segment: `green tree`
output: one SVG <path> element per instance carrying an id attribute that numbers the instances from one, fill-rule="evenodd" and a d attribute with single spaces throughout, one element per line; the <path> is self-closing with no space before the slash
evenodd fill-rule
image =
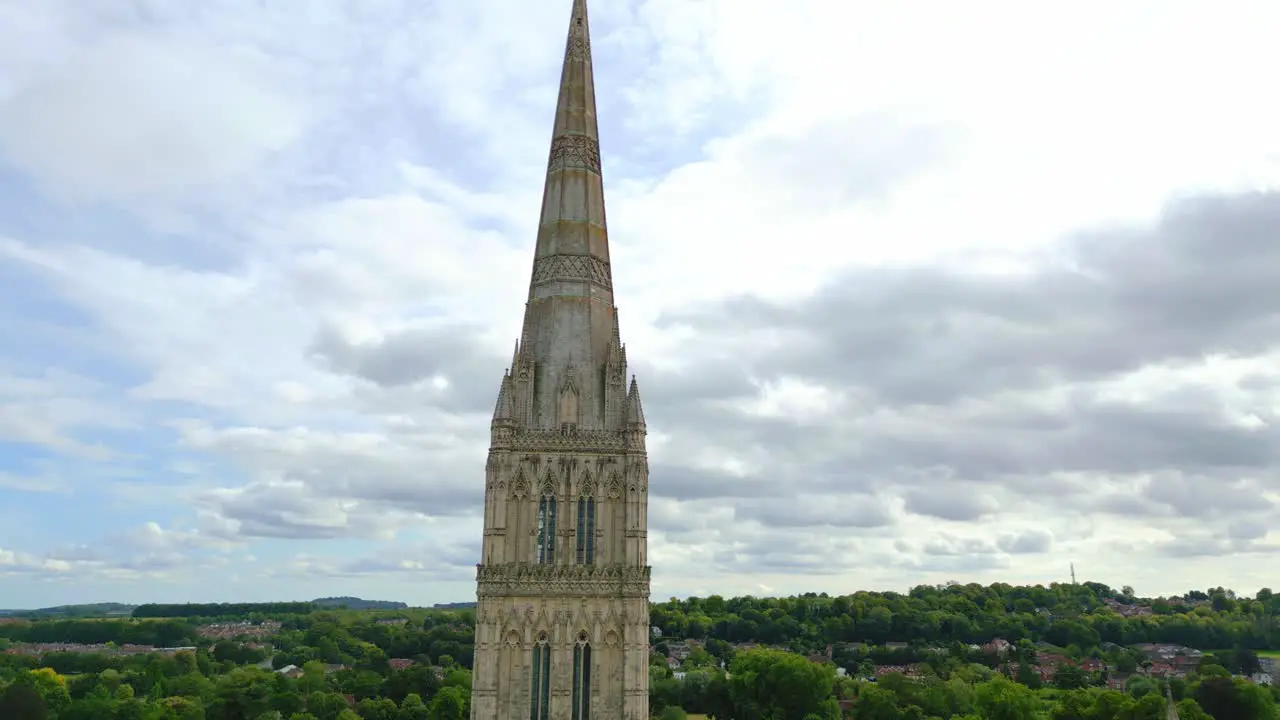
<path id="1" fill-rule="evenodd" d="M 367 698 L 360 701 L 357 706 L 358 714 L 365 720 L 398 720 L 399 710 L 395 702 L 387 698 Z"/>
<path id="2" fill-rule="evenodd" d="M 288 717 L 295 713 L 302 712 L 305 708 L 305 702 L 302 696 L 294 690 L 292 684 L 284 686 L 275 693 L 271 700 L 272 707 L 284 717 Z"/>
<path id="3" fill-rule="evenodd" d="M 733 720 L 734 710 L 732 697 L 728 680 L 722 673 L 716 673 L 711 678 L 705 691 L 705 702 L 704 709 L 707 716 L 716 720 Z"/>
<path id="4" fill-rule="evenodd" d="M 415 694 L 422 698 L 428 699 L 432 698 L 441 686 L 441 681 L 430 667 L 416 663 L 402 670 L 393 672 L 388 678 L 383 687 L 383 691 L 386 696 L 397 702 L 402 702 L 411 694 Z"/>
<path id="5" fill-rule="evenodd" d="M 989 720 L 1035 720 L 1040 711 L 1040 702 L 1036 695 L 1027 687 L 998 676 L 975 687 L 975 704 L 982 715 Z"/>
<path id="6" fill-rule="evenodd" d="M 1196 701 L 1190 698 L 1186 698 L 1177 703 L 1176 707 L 1179 720 L 1214 720 Z"/>
<path id="7" fill-rule="evenodd" d="M 461 688 L 454 686 L 441 688 L 432 700 L 429 710 L 429 720 L 467 720 L 467 700 Z"/>
<path id="8" fill-rule="evenodd" d="M 860 691 L 854 704 L 855 716 L 859 720 L 900 720 L 902 712 L 898 704 L 897 695 L 892 691 L 872 685 L 865 685 Z"/>
<path id="9" fill-rule="evenodd" d="M 1087 690 L 1081 689 L 1072 689 L 1060 696 L 1057 706 L 1053 709 L 1051 714 L 1052 720 L 1093 720 L 1095 713 L 1095 703 L 1093 694 Z"/>
<path id="10" fill-rule="evenodd" d="M 45 667 L 34 670 L 28 670 L 19 676 L 15 684 L 28 686 L 35 691 L 40 697 L 46 710 L 55 717 L 71 703 L 66 678 L 49 668 Z"/>
<path id="11" fill-rule="evenodd" d="M 163 708 L 163 720 L 206 720 L 206 714 L 203 705 L 191 698 L 183 697 L 167 697 L 157 703 L 158 707 Z"/>
<path id="12" fill-rule="evenodd" d="M 802 656 L 777 650 L 755 649 L 737 654 L 732 664 L 729 682 L 730 695 L 736 712 L 741 718 L 802 718 L 809 713 L 821 713 L 826 700 L 832 695 L 835 673 L 830 665 L 813 663 Z"/>
<path id="13" fill-rule="evenodd" d="M 1157 691 L 1143 696 L 1136 701 L 1129 711 L 1125 720 L 1164 720 L 1166 713 L 1166 700 Z"/>
<path id="14" fill-rule="evenodd" d="M 1065 665 L 1057 669 L 1053 677 L 1053 681 L 1054 685 L 1063 690 L 1070 690 L 1084 688 L 1090 684 L 1088 673 L 1079 667 L 1074 665 Z"/>
<path id="15" fill-rule="evenodd" d="M 302 666 L 303 674 L 298 680 L 298 686 L 300 691 L 308 694 L 323 691 L 325 686 L 325 664 L 319 661 L 309 661 Z"/>
<path id="16" fill-rule="evenodd" d="M 415 693 L 409 693 L 400 704 L 397 720 L 429 720 L 430 716 L 430 710 L 419 695 Z"/>
<path id="17" fill-rule="evenodd" d="M 1093 719 L 1098 720 L 1127 720 L 1136 702 L 1131 696 L 1116 692 L 1105 692 L 1097 695 Z"/>
<path id="18" fill-rule="evenodd" d="M 48 715 L 48 711 L 40 694 L 36 689 L 28 685 L 14 683 L 9 686 L 0 696 L 0 717 L 15 720 L 44 720 Z"/>
<path id="19" fill-rule="evenodd" d="M 211 714 L 215 720 L 256 720 L 259 716 L 272 710 L 271 703 L 275 685 L 275 677 L 273 673 L 252 668 L 238 668 L 229 673 L 218 677 L 215 682 L 214 699 L 210 706 Z"/>
<path id="20" fill-rule="evenodd" d="M 339 714 L 348 707 L 346 699 L 341 694 L 321 691 L 311 693 L 307 698 L 307 711 L 316 716 L 318 720 L 337 720 Z"/>

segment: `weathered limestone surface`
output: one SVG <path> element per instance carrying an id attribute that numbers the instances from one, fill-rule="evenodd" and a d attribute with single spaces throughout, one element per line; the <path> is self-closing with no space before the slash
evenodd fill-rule
<path id="1" fill-rule="evenodd" d="M 648 720 L 648 607 L 647 514 L 648 480 L 644 417 L 636 378 L 628 379 L 626 353 L 620 339 L 612 289 L 586 0 L 574 0 L 522 335 L 501 384 L 491 427 L 491 447 L 487 461 L 482 559 L 477 569 L 478 603 L 472 701 L 472 720 Z M 541 690 L 535 686 L 534 651 L 550 653 L 547 712 L 540 708 Z M 575 657 L 589 657 L 589 685 L 584 670 L 575 682 Z M 575 704 L 575 687 L 589 690 L 589 702 Z"/>

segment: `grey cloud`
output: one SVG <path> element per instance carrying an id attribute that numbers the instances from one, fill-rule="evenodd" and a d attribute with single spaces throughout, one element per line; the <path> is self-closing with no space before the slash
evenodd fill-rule
<path id="1" fill-rule="evenodd" d="M 994 541 L 978 537 L 960 536 L 944 533 L 940 533 L 927 541 L 921 548 L 924 555 L 945 557 L 958 556 L 995 555 L 1002 553 L 1011 555 L 1044 553 L 1053 546 L 1053 535 L 1046 530 L 1032 529 L 1013 532 L 1000 533 Z"/>
<path id="2" fill-rule="evenodd" d="M 317 332 L 310 349 L 312 357 L 334 371 L 360 378 L 385 388 L 396 389 L 417 384 L 441 376 L 448 380 L 449 388 L 436 392 L 435 404 L 451 410 L 478 411 L 492 405 L 501 376 L 501 357 L 481 344 L 479 328 L 451 326 L 414 329 L 392 334 L 377 342 L 352 343 L 333 327 L 323 327 Z"/>
<path id="3" fill-rule="evenodd" d="M 1071 238 L 1022 275 L 980 275 L 943 267 L 859 270 L 797 302 L 772 302 L 749 296 L 669 314 L 659 325 L 691 328 L 705 347 L 733 348 L 734 364 L 717 364 L 703 376 L 717 402 L 701 399 L 697 367 L 681 371 L 681 392 L 646 405 L 652 426 L 675 438 L 662 462 L 677 495 L 697 486 L 699 474 L 675 460 L 694 448 L 729 447 L 741 458 L 756 458 L 754 474 L 783 481 L 756 485 L 711 480 L 698 495 L 769 492 L 784 497 L 794 478 L 810 492 L 875 492 L 904 487 L 908 511 L 963 521 L 978 518 L 991 507 L 978 489 L 963 499 L 947 500 L 952 478 L 1014 493 L 1028 503 L 1053 502 L 1058 510 L 1140 516 L 1157 520 L 1174 515 L 1247 514 L 1270 507 L 1260 491 L 1280 487 L 1270 470 L 1280 459 L 1273 402 L 1259 394 L 1251 410 L 1262 421 L 1248 427 L 1227 416 L 1221 391 L 1205 384 L 1146 385 L 1146 397 L 1131 399 L 1104 386 L 1142 368 L 1188 366 L 1208 357 L 1251 357 L 1280 348 L 1280 248 L 1273 239 L 1280 222 L 1280 193 L 1259 193 L 1179 201 L 1151 228 L 1093 232 Z M 721 400 L 727 392 L 753 398 L 755 383 L 787 378 L 823 387 L 841 406 L 824 421 L 746 416 Z M 1275 382 L 1254 374 L 1232 391 L 1262 393 Z M 788 339 L 780 349 L 741 343 L 746 336 Z M 668 375 L 658 368 L 646 376 L 648 387 L 661 388 Z M 1162 479 L 1143 488 L 1133 478 L 1154 474 Z M 655 473 L 654 490 L 662 493 L 662 477 Z"/>
<path id="4" fill-rule="evenodd" d="M 771 530 L 754 534 L 749 538 L 734 542 L 723 549 L 715 551 L 709 559 L 709 566 L 722 572 L 759 574 L 764 573 L 817 575 L 835 573 L 866 559 L 863 544 L 856 538 L 799 532 L 792 530 Z"/>
<path id="5" fill-rule="evenodd" d="M 1269 527 L 1267 523 L 1255 520 L 1246 520 L 1232 523 L 1228 526 L 1226 534 L 1229 539 L 1235 541 L 1246 541 L 1259 540 L 1266 537 L 1269 532 Z"/>
<path id="6" fill-rule="evenodd" d="M 758 357 L 750 368 L 765 376 L 786 372 L 863 387 L 887 402 L 946 404 L 964 396 L 1051 384 L 1057 381 L 1095 379 L 1157 362 L 1198 359 L 1208 351 L 1247 354 L 1270 348 L 1280 324 L 1280 298 L 1272 289 L 1280 272 L 1280 248 L 1274 241 L 1275 228 L 1280 227 L 1280 194 L 1255 194 L 1184 201 L 1171 206 L 1156 227 L 1141 231 L 1118 231 L 1075 238 L 1063 250 L 1063 257 L 1048 260 L 1034 273 L 1008 275 L 979 275 L 940 268 L 857 270 L 800 303 L 776 304 L 749 297 L 734 299 L 719 307 L 674 314 L 664 320 L 671 325 L 687 325 L 705 333 L 742 332 L 765 327 L 794 329 L 806 334 L 804 343 Z"/>
<path id="7" fill-rule="evenodd" d="M 376 513 L 361 513 L 355 503 L 342 503 L 331 498 L 315 497 L 302 483 L 279 483 L 257 482 L 235 491 L 222 490 L 209 493 L 200 500 L 200 506 L 223 519 L 236 523 L 236 532 L 240 537 L 255 538 L 329 539 L 348 537 L 376 537 L 389 527 L 381 522 Z"/>
<path id="8" fill-rule="evenodd" d="M 644 379 L 643 393 L 646 403 L 659 407 L 667 407 L 692 402 L 707 408 L 717 402 L 728 401 L 751 394 L 755 388 L 748 377 L 742 373 L 741 358 L 720 356 L 699 359 L 691 368 L 659 369 L 647 364 L 641 359 L 634 363 Z"/>
<path id="9" fill-rule="evenodd" d="M 651 495 L 659 494 L 664 497 L 668 497 L 690 501 L 704 500 L 709 498 L 738 497 L 748 492 L 753 485 L 743 482 L 743 478 L 727 472 L 710 469 L 688 467 L 684 465 L 653 460 L 650 466 Z M 768 494 L 767 488 L 761 487 L 762 494 Z"/>
<path id="10" fill-rule="evenodd" d="M 989 554 L 995 551 L 995 546 L 987 540 L 971 537 L 959 537 L 948 534 L 939 534 L 926 542 L 922 548 L 923 554 L 937 556 L 953 556 L 983 554 Z"/>
<path id="11" fill-rule="evenodd" d="M 479 542 L 443 542 L 426 544 L 420 543 L 407 546 L 398 546 L 373 556 L 337 562 L 304 557 L 296 569 L 302 574 L 317 575 L 339 578 L 352 578 L 392 574 L 407 574 L 426 580 L 441 582 L 465 581 L 474 577 L 476 559 L 480 553 Z"/>
<path id="12" fill-rule="evenodd" d="M 733 509 L 716 500 L 677 501 L 664 494 L 657 497 L 651 497 L 648 510 L 649 528 L 661 531 L 669 537 L 681 533 L 695 533 L 707 530 L 717 531 L 732 524 L 734 517 Z"/>
<path id="13" fill-rule="evenodd" d="M 1156 544 L 1154 548 L 1158 554 L 1170 557 L 1186 558 L 1207 557 L 1217 557 L 1240 554 L 1273 553 L 1280 550 L 1280 545 L 1252 540 L 1200 533 L 1179 536 Z"/>
<path id="14" fill-rule="evenodd" d="M 393 443 L 374 435 L 235 428 L 214 431 L 199 424 L 181 427 L 186 445 L 202 450 L 216 451 L 270 477 L 236 490 L 219 490 L 201 495 L 199 505 L 219 518 L 239 523 L 231 534 L 273 537 L 342 537 L 375 535 L 387 529 L 388 512 L 413 513 L 435 517 L 464 515 L 477 512 L 483 497 L 483 447 L 477 443 L 472 450 L 452 437 L 406 434 Z"/>
<path id="15" fill-rule="evenodd" d="M 398 573 L 405 573 L 442 582 L 470 580 L 475 576 L 475 559 L 481 552 L 477 549 L 470 556 L 470 563 L 438 563 L 433 560 L 424 565 L 411 562 L 399 562 L 382 558 L 368 558 L 340 566 L 336 574 L 355 576 Z"/>
<path id="16" fill-rule="evenodd" d="M 928 488 L 914 488 L 907 491 L 904 496 L 906 510 L 910 512 L 946 520 L 965 522 L 973 521 L 992 514 L 998 510 L 998 505 L 995 499 L 988 495 L 976 492 L 972 488 L 954 485 L 939 484 Z"/>
<path id="17" fill-rule="evenodd" d="M 899 567 L 919 573 L 955 573 L 958 577 L 986 571 L 1006 569 L 1010 563 L 1008 557 L 992 554 L 974 553 L 976 554 L 961 554 L 927 555 L 921 558 L 911 557 L 897 559 L 894 564 Z"/>
<path id="18" fill-rule="evenodd" d="M 1088 511 L 1097 512 L 1132 518 L 1145 518 L 1165 516 L 1171 514 L 1171 508 L 1137 495 L 1111 490 L 1089 499 L 1082 507 Z"/>
<path id="19" fill-rule="evenodd" d="M 1164 473 L 1149 479 L 1144 488 L 1143 495 L 1150 500 L 1170 506 L 1183 516 L 1202 518 L 1241 512 L 1265 512 L 1273 508 L 1273 503 L 1263 495 L 1263 489 L 1248 481 Z"/>
<path id="20" fill-rule="evenodd" d="M 1052 533 L 1045 530 L 1026 530 L 1021 532 L 1003 533 L 998 537 L 996 545 L 1001 551 L 1011 554 L 1035 554 L 1047 552 L 1052 548 L 1054 539 Z"/>
<path id="21" fill-rule="evenodd" d="M 893 524 L 895 519 L 881 498 L 850 493 L 842 496 L 792 496 L 788 502 L 779 502 L 773 499 L 741 501 L 735 504 L 736 519 L 757 521 L 767 526 L 779 528 L 801 528 L 826 527 L 850 529 L 865 528 L 882 528 Z"/>

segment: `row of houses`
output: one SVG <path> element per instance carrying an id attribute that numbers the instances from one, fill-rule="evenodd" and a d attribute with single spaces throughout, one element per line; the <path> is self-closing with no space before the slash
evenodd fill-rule
<path id="1" fill-rule="evenodd" d="M 268 621 L 257 623 L 246 621 L 238 622 L 215 623 L 199 627 L 196 631 L 202 637 L 213 639 L 233 639 L 241 637 L 265 638 L 277 634 L 283 625 L 277 621 Z"/>
<path id="2" fill-rule="evenodd" d="M 4 654 L 28 656 L 39 658 L 49 654 L 64 653 L 74 653 L 120 655 L 161 654 L 170 655 L 183 651 L 195 651 L 196 647 L 158 647 L 147 645 L 124 644 L 120 645 L 101 644 L 59 643 L 18 643 L 4 650 Z"/>
<path id="3" fill-rule="evenodd" d="M 417 664 L 416 660 L 405 658 L 392 658 L 387 661 L 392 670 L 401 671 Z M 298 666 L 291 664 L 275 670 L 276 673 L 289 678 L 300 678 L 304 673 L 303 669 Z M 347 665 L 339 664 L 325 664 L 325 675 L 348 669 Z M 437 678 L 443 680 L 445 673 L 444 668 L 439 666 L 428 666 L 430 670 L 435 674 Z M 264 669 L 269 669 L 270 661 L 266 661 L 267 667 Z"/>

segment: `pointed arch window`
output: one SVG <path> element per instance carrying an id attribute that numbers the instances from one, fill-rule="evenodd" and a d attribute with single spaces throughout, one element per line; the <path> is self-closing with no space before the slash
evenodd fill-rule
<path id="1" fill-rule="evenodd" d="M 530 720 L 549 720 L 550 672 L 550 659 L 551 653 L 546 634 L 542 633 L 532 651 L 530 709 Z"/>
<path id="2" fill-rule="evenodd" d="M 572 704 L 572 720 L 590 720 L 591 690 L 591 649 L 587 634 L 584 630 L 579 635 L 578 641 L 574 649 Z"/>
<path id="3" fill-rule="evenodd" d="M 537 524 L 537 535 L 536 562 L 540 564 L 555 564 L 555 542 L 557 518 L 557 500 L 550 488 L 545 488 L 539 502 Z"/>
<path id="4" fill-rule="evenodd" d="M 576 558 L 577 564 L 594 564 L 594 546 L 596 523 L 596 502 L 593 496 L 579 497 L 577 512 L 577 533 Z"/>

